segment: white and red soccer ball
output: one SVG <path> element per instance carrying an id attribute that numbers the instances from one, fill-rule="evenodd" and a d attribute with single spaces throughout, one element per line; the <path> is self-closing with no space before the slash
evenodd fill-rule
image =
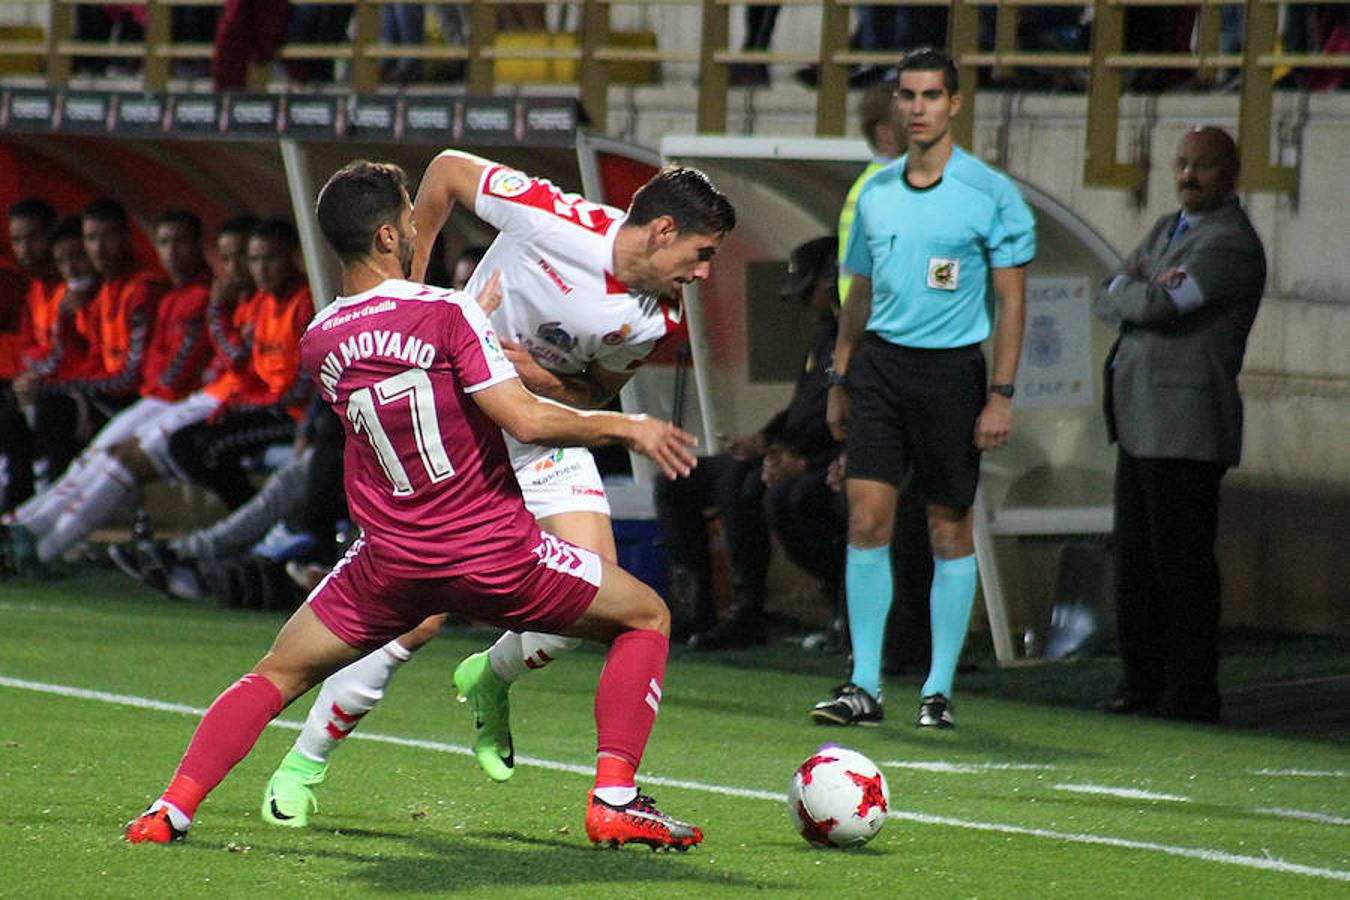
<path id="1" fill-rule="evenodd" d="M 862 846 L 875 837 L 885 823 L 889 807 L 889 789 L 883 774 L 873 762 L 859 752 L 827 744 L 799 766 L 792 777 L 788 794 L 789 815 L 795 827 L 804 839 L 815 846 L 845 848 Z"/>

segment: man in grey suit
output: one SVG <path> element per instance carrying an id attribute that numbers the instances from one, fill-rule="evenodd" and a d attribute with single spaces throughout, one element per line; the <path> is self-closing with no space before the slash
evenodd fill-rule
<path id="1" fill-rule="evenodd" d="M 1237 149 L 1230 135 L 1215 127 L 1200 127 L 1182 137 L 1174 165 L 1181 211 L 1161 217 L 1118 272 L 1097 291 L 1095 313 L 1121 331 L 1106 363 L 1105 411 L 1111 436 L 1118 444 L 1115 502 L 1116 600 L 1123 681 L 1107 709 L 1120 714 L 1141 713 L 1192 721 L 1217 722 L 1221 708 L 1217 677 L 1220 578 L 1214 550 L 1220 483 L 1227 469 L 1239 462 L 1242 436 L 1242 404 L 1237 384 L 1247 340 L 1265 286 L 1266 266 L 1262 243 L 1234 193 L 1239 164 Z"/>

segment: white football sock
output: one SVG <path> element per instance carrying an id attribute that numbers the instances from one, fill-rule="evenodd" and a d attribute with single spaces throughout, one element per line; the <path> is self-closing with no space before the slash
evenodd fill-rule
<path id="1" fill-rule="evenodd" d="M 531 669 L 539 669 L 550 663 L 560 654 L 570 651 L 580 644 L 580 639 L 535 632 L 523 633 L 505 632 L 489 650 L 489 661 L 496 673 L 508 684 L 513 683 Z"/>
<path id="2" fill-rule="evenodd" d="M 40 536 L 37 548 L 38 558 L 45 563 L 54 559 L 84 539 L 89 533 L 103 525 L 111 515 L 140 494 L 140 487 L 135 478 L 122 464 L 108 454 L 100 454 L 93 459 L 87 468 L 79 493 L 62 510 L 50 528 Z"/>
<path id="3" fill-rule="evenodd" d="M 598 787 L 593 790 L 595 796 L 611 806 L 618 807 L 625 806 L 635 798 L 638 792 L 635 786 L 610 786 L 606 787 Z"/>
<path id="4" fill-rule="evenodd" d="M 295 745 L 296 750 L 313 761 L 326 764 L 329 757 L 338 744 L 381 699 L 397 668 L 413 655 L 394 640 L 328 677 L 308 715 L 303 729 Z"/>
<path id="5" fill-rule="evenodd" d="M 13 514 L 13 520 L 26 528 L 35 535 L 40 535 L 52 527 L 64 507 L 78 495 L 80 482 L 85 478 L 93 454 L 86 452 L 73 461 L 59 479 L 16 508 Z"/>
<path id="6" fill-rule="evenodd" d="M 185 831 L 190 827 L 192 819 L 175 805 L 161 798 L 153 803 L 147 812 L 154 812 L 162 808 L 167 809 L 169 819 L 174 828 L 180 831 Z"/>

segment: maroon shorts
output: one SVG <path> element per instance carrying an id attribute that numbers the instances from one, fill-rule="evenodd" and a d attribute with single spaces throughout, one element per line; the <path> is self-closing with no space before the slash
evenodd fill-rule
<path id="1" fill-rule="evenodd" d="M 312 592 L 307 602 L 324 625 L 343 641 L 359 649 L 373 649 L 412 629 L 429 615 L 448 612 L 515 631 L 564 632 L 587 610 L 598 591 L 603 564 L 597 554 L 542 532 L 539 547 L 525 547 L 511 559 L 499 561 L 491 571 L 478 571 L 456 576 L 416 579 L 382 574 L 375 554 L 364 539 L 358 539 L 339 563 Z"/>

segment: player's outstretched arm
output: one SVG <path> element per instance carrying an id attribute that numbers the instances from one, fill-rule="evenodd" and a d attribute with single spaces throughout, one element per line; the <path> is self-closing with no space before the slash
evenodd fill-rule
<path id="1" fill-rule="evenodd" d="M 412 278 L 417 281 L 423 281 L 435 239 L 447 221 L 456 201 L 472 210 L 481 173 L 494 162 L 458 150 L 448 149 L 439 154 L 426 169 L 419 185 L 413 209 L 413 221 L 416 229 Z"/>
<path id="2" fill-rule="evenodd" d="M 688 475 L 696 463 L 694 452 L 697 440 L 693 435 L 667 422 L 642 415 L 632 415 L 603 411 L 579 411 L 531 393 L 515 378 L 476 392 L 471 395 L 482 410 L 507 433 L 522 443 L 552 446 L 597 446 L 618 443 L 653 460 L 668 479 Z"/>

